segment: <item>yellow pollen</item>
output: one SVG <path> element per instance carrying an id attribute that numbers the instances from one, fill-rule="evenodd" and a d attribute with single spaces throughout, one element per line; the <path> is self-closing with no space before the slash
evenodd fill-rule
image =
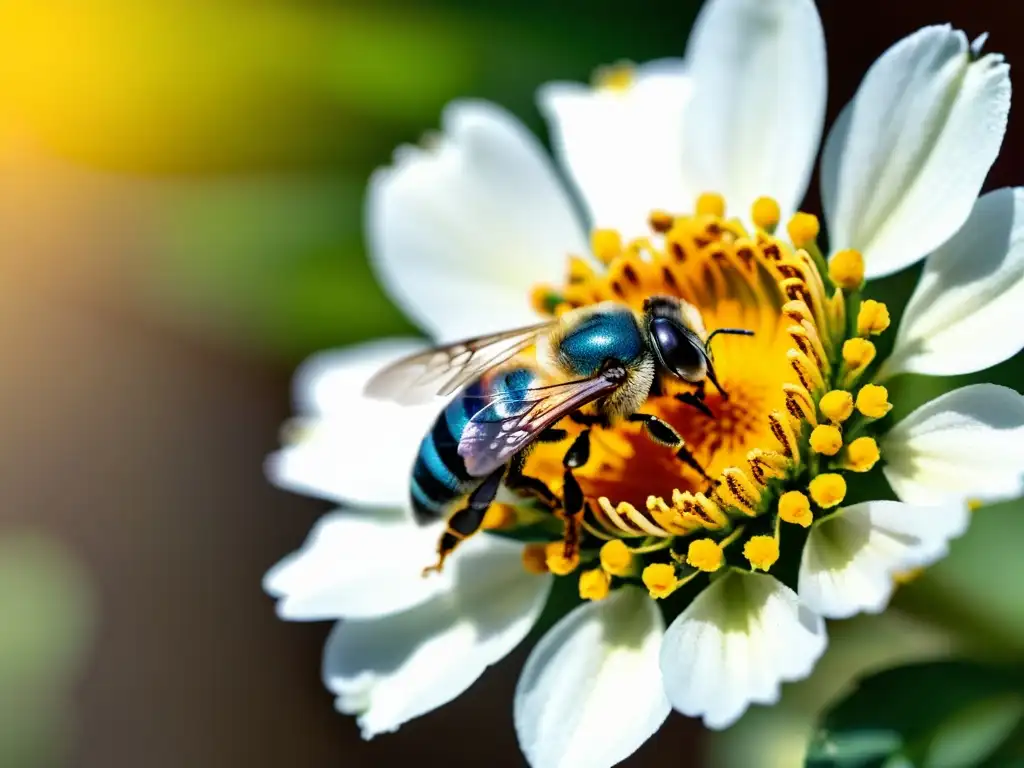
<path id="1" fill-rule="evenodd" d="M 600 560 L 602 568 L 609 574 L 621 577 L 631 575 L 633 571 L 633 555 L 623 541 L 616 539 L 604 543 L 600 551 Z"/>
<path id="2" fill-rule="evenodd" d="M 866 337 L 870 335 L 878 335 L 887 329 L 890 323 L 890 318 L 888 310 L 885 304 L 874 300 L 865 300 L 860 307 L 857 320 L 857 331 L 859 336 Z"/>
<path id="3" fill-rule="evenodd" d="M 591 235 L 591 248 L 594 255 L 598 260 L 605 264 L 609 264 L 622 253 L 623 244 L 621 236 L 618 231 L 609 229 L 595 229 Z"/>
<path id="4" fill-rule="evenodd" d="M 779 558 L 779 546 L 777 541 L 774 537 L 765 535 L 753 536 L 745 543 L 743 551 L 744 556 L 750 563 L 752 569 L 767 571 Z"/>
<path id="5" fill-rule="evenodd" d="M 610 588 L 610 577 L 606 572 L 599 568 L 581 572 L 579 579 L 578 588 L 581 599 L 595 601 L 604 599 L 609 594 Z"/>
<path id="6" fill-rule="evenodd" d="M 569 260 L 567 279 L 569 284 L 576 284 L 586 282 L 594 278 L 595 272 L 592 266 L 585 260 L 578 256 L 572 256 Z"/>
<path id="7" fill-rule="evenodd" d="M 696 204 L 696 211 L 697 215 L 705 215 L 717 217 L 722 217 L 725 213 L 725 201 L 722 195 L 712 192 L 705 192 L 698 197 Z"/>
<path id="8" fill-rule="evenodd" d="M 724 558 L 722 548 L 712 539 L 704 538 L 690 542 L 687 553 L 686 560 L 689 565 L 702 571 L 709 572 L 715 572 L 721 567 Z"/>
<path id="9" fill-rule="evenodd" d="M 892 407 L 888 400 L 888 393 L 884 386 L 869 384 L 861 388 L 857 396 L 856 405 L 858 411 L 863 415 L 872 419 L 879 419 L 883 417 L 890 411 Z"/>
<path id="10" fill-rule="evenodd" d="M 555 309 L 562 301 L 562 297 L 550 286 L 541 284 L 533 287 L 530 296 L 530 303 L 535 312 L 542 315 L 549 315 L 553 313 Z"/>
<path id="11" fill-rule="evenodd" d="M 925 567 L 918 567 L 910 570 L 898 572 L 893 575 L 893 581 L 899 585 L 904 585 L 912 582 L 925 572 Z"/>
<path id="12" fill-rule="evenodd" d="M 772 197 L 761 197 L 754 201 L 752 208 L 752 218 L 755 225 L 759 228 L 772 233 L 778 225 L 781 214 L 778 203 Z"/>
<path id="13" fill-rule="evenodd" d="M 829 276 L 834 283 L 847 292 L 851 292 L 860 288 L 864 280 L 864 259 L 858 250 L 842 250 L 833 255 L 828 266 Z"/>
<path id="14" fill-rule="evenodd" d="M 648 219 L 648 223 L 653 231 L 663 234 L 667 232 L 671 229 L 674 222 L 674 217 L 666 211 L 656 210 L 650 213 Z"/>
<path id="15" fill-rule="evenodd" d="M 545 544 L 531 543 L 525 545 L 522 552 L 522 561 L 524 569 L 528 572 L 534 574 L 544 574 L 548 572 L 546 561 L 546 549 Z"/>
<path id="16" fill-rule="evenodd" d="M 807 528 L 813 520 L 813 516 L 807 496 L 799 491 L 789 491 L 780 496 L 778 510 L 779 517 L 785 522 L 798 525 Z"/>
<path id="17" fill-rule="evenodd" d="M 977 499 L 969 499 L 967 502 L 968 509 L 972 512 L 979 510 L 984 504 L 983 500 Z"/>
<path id="18" fill-rule="evenodd" d="M 835 425 L 820 425 L 814 428 L 810 436 L 810 446 L 814 452 L 828 456 L 833 456 L 838 453 L 842 446 L 842 435 L 839 429 Z"/>
<path id="19" fill-rule="evenodd" d="M 845 480 L 841 475 L 833 473 L 824 473 L 812 479 L 809 485 L 809 490 L 811 497 L 818 506 L 824 509 L 832 508 L 842 502 L 845 497 L 847 488 Z"/>
<path id="20" fill-rule="evenodd" d="M 802 212 L 797 212 L 789 221 L 787 227 L 788 233 L 792 244 L 798 248 L 803 248 L 809 245 L 815 241 L 820 231 L 820 226 L 818 218 L 814 215 Z"/>
<path id="21" fill-rule="evenodd" d="M 840 423 L 845 421 L 853 414 L 854 402 L 852 395 L 844 390 L 833 390 L 823 395 L 819 402 L 819 407 L 823 415 L 833 423 Z"/>
<path id="22" fill-rule="evenodd" d="M 880 457 L 880 452 L 876 441 L 870 437 L 860 437 L 851 442 L 846 450 L 846 468 L 856 472 L 866 472 L 873 468 Z"/>
<path id="23" fill-rule="evenodd" d="M 643 583 L 648 589 L 651 597 L 658 599 L 668 597 L 677 587 L 679 583 L 675 573 L 675 569 L 673 565 L 665 563 L 655 563 L 646 566 L 642 574 Z"/>
<path id="24" fill-rule="evenodd" d="M 514 507 L 510 505 L 502 503 L 494 503 L 488 509 L 482 522 L 481 527 L 486 530 L 499 530 L 513 527 L 517 521 L 517 515 Z"/>
<path id="25" fill-rule="evenodd" d="M 558 576 L 562 576 L 567 575 L 575 570 L 579 563 L 579 554 L 574 552 L 572 558 L 566 558 L 564 555 L 565 544 L 561 541 L 547 543 L 545 551 L 545 560 L 547 568 L 550 572 Z"/>
<path id="26" fill-rule="evenodd" d="M 593 81 L 596 88 L 619 93 L 625 93 L 630 89 L 635 80 L 634 67 L 626 62 L 598 68 L 593 75 Z"/>
<path id="27" fill-rule="evenodd" d="M 727 505 L 735 508 L 744 514 L 754 516 L 759 512 L 757 508 L 761 498 L 761 492 L 745 472 L 735 467 L 730 467 L 722 471 L 722 480 L 716 492 L 723 502 Z"/>
<path id="28" fill-rule="evenodd" d="M 876 351 L 874 344 L 866 339 L 858 338 L 853 338 L 845 341 L 842 348 L 842 354 L 844 361 L 849 368 L 855 371 L 862 369 L 871 363 L 875 359 Z"/>

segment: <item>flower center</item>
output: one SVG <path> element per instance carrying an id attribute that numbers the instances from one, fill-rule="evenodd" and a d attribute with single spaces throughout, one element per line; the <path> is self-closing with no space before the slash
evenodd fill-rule
<path id="1" fill-rule="evenodd" d="M 581 595 L 599 600 L 614 579 L 641 576 L 653 596 L 662 598 L 701 573 L 712 573 L 727 563 L 768 571 L 780 556 L 781 523 L 804 526 L 844 500 L 847 473 L 868 471 L 879 458 L 876 441 L 860 434 L 871 421 L 883 417 L 889 408 L 884 388 L 870 385 L 850 391 L 874 359 L 874 345 L 865 338 L 886 329 L 889 316 L 883 304 L 859 299 L 864 263 L 854 251 L 834 256 L 830 272 L 816 244 L 818 219 L 801 212 L 788 223 L 789 240 L 776 236 L 780 207 L 765 197 L 752 207 L 753 229 L 726 215 L 721 196 L 704 194 L 691 214 L 651 213 L 649 236 L 626 242 L 615 230 L 592 232 L 593 262 L 571 255 L 564 285 L 535 287 L 532 298 L 538 312 L 552 317 L 612 299 L 642 313 L 646 298 L 663 294 L 682 300 L 687 323 L 706 342 L 718 328 L 743 328 L 754 336 L 718 335 L 709 343 L 718 382 L 689 383 L 675 376 L 660 376 L 642 410 L 669 425 L 681 438 L 686 454 L 653 440 L 642 424 L 630 420 L 593 429 L 589 460 L 574 472 L 586 501 L 581 521 L 566 520 L 566 546 L 547 546 L 547 566 L 556 573 L 571 573 L 582 559 L 598 562 L 598 568 L 582 572 Z M 562 498 L 565 444 L 540 444 L 527 458 L 526 471 Z M 583 428 L 566 420 L 562 423 L 571 438 Z M 567 533 L 573 527 L 582 528 L 582 552 L 576 552 L 577 533 Z"/>

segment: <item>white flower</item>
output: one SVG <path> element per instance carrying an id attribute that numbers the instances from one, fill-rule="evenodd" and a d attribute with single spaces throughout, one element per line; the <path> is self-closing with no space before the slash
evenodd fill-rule
<path id="1" fill-rule="evenodd" d="M 441 136 L 425 148 L 404 147 L 370 182 L 367 225 L 375 270 L 409 315 L 439 341 L 531 324 L 550 300 L 566 309 L 613 297 L 633 306 L 655 291 L 683 296 L 714 323 L 779 329 L 716 346 L 716 364 L 730 388 L 735 448 L 716 446 L 707 468 L 720 482 L 706 496 L 676 467 L 680 490 L 668 500 L 643 492 L 654 463 L 632 464 L 632 432 L 603 432 L 601 476 L 583 477 L 585 488 L 621 485 L 621 496 L 601 490 L 601 523 L 617 542 L 651 538 L 667 544 L 600 551 L 587 602 L 564 617 L 533 649 L 516 692 L 514 725 L 533 768 L 610 765 L 633 753 L 663 722 L 671 706 L 718 729 L 733 723 L 750 704 L 777 702 L 781 683 L 806 677 L 827 645 L 824 620 L 884 609 L 897 573 L 936 562 L 967 526 L 966 499 L 1002 499 L 1024 491 L 1024 397 L 991 384 L 966 387 L 927 404 L 881 436 L 889 406 L 879 380 L 905 372 L 948 374 L 982 370 L 1024 348 L 1024 328 L 1013 309 L 1024 296 L 1020 190 L 977 195 L 1002 142 L 1010 100 L 1008 66 L 949 26 L 926 28 L 893 45 L 873 66 L 825 140 L 820 174 L 832 267 L 822 276 L 816 260 L 817 219 L 793 218 L 789 242 L 772 233 L 801 204 L 822 136 L 826 91 L 824 36 L 812 0 L 708 0 L 697 21 L 685 58 L 603 72 L 597 87 L 560 83 L 542 87 L 540 99 L 558 157 L 590 215 L 584 224 L 540 145 L 510 114 L 486 102 L 457 102 L 444 111 Z M 287 618 L 342 618 L 325 655 L 325 680 L 343 712 L 359 711 L 366 735 L 388 730 L 452 698 L 523 637 L 539 610 L 552 578 L 517 572 L 521 546 L 480 534 L 462 546 L 439 579 L 418 579 L 437 531 L 413 528 L 403 510 L 413 453 L 439 406 L 402 410 L 363 398 L 348 372 L 358 368 L 363 379 L 386 355 L 344 358 L 334 367 L 315 364 L 314 382 L 337 382 L 299 407 L 314 412 L 294 443 L 271 460 L 271 476 L 284 487 L 392 512 L 344 511 L 326 519 L 300 554 L 271 572 L 266 583 Z M 924 273 L 899 327 L 892 357 L 878 362 L 869 338 L 889 325 L 885 307 L 856 300 L 862 279 L 888 275 L 926 257 Z M 847 484 L 879 460 L 900 501 L 842 506 Z M 812 525 L 795 585 L 770 575 L 787 525 Z M 666 628 L 656 605 L 635 585 L 640 561 L 650 595 L 663 596 L 712 580 Z M 750 262 L 771 277 L 787 308 L 762 300 L 763 279 L 737 289 Z M 808 486 L 796 484 L 811 451 L 823 467 Z M 741 547 L 750 569 L 723 565 L 722 550 Z M 782 477 L 794 495 L 779 500 L 765 478 Z M 494 590 L 498 615 L 483 615 L 486 587 Z M 710 438 L 684 434 L 695 451 Z M 775 392 L 769 406 L 749 392 Z"/>

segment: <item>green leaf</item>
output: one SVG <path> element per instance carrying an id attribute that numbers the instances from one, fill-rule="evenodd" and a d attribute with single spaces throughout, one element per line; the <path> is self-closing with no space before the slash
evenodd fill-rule
<path id="1" fill-rule="evenodd" d="M 951 768 L 982 765 L 1020 733 L 1024 706 L 1024 680 L 1014 671 L 967 661 L 944 661 L 913 664 L 889 669 L 861 680 L 855 690 L 826 713 L 810 744 L 805 765 L 809 768 L 895 768 L 905 766 L 919 768 Z"/>

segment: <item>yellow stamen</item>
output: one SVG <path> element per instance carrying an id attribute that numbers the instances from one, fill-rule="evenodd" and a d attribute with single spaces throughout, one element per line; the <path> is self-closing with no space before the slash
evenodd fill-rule
<path id="1" fill-rule="evenodd" d="M 841 423 L 845 421 L 853 414 L 854 402 L 852 395 L 848 392 L 843 390 L 832 390 L 824 395 L 819 402 L 819 407 L 823 415 L 833 423 Z"/>
<path id="2" fill-rule="evenodd" d="M 890 317 L 886 304 L 873 300 L 865 300 L 861 304 L 857 320 L 857 331 L 859 336 L 866 337 L 870 335 L 878 335 L 887 329 L 890 323 Z"/>
<path id="3" fill-rule="evenodd" d="M 535 312 L 542 315 L 551 315 L 562 301 L 562 296 L 557 293 L 551 286 L 545 285 L 537 285 L 531 290 L 530 299 L 531 305 Z"/>
<path id="4" fill-rule="evenodd" d="M 584 283 L 594 278 L 595 274 L 593 267 L 585 260 L 577 256 L 571 256 L 569 262 L 567 280 L 570 284 L 575 284 Z"/>
<path id="5" fill-rule="evenodd" d="M 722 471 L 722 481 L 716 492 L 725 504 L 735 508 L 744 514 L 752 516 L 757 515 L 761 494 L 757 487 L 743 471 L 735 467 L 730 467 Z"/>
<path id="6" fill-rule="evenodd" d="M 695 208 L 697 215 L 704 215 L 718 217 L 724 216 L 725 212 L 725 200 L 721 195 L 713 192 L 705 192 L 698 197 Z"/>
<path id="7" fill-rule="evenodd" d="M 833 456 L 838 453 L 842 446 L 842 435 L 839 429 L 833 425 L 819 425 L 811 432 L 810 439 L 810 446 L 814 452 L 828 456 Z"/>
<path id="8" fill-rule="evenodd" d="M 599 556 L 602 568 L 609 574 L 621 577 L 631 575 L 634 569 L 633 556 L 629 549 L 624 542 L 618 539 L 614 539 L 605 543 L 601 548 Z"/>
<path id="9" fill-rule="evenodd" d="M 874 344 L 866 339 L 858 338 L 853 338 L 845 341 L 842 348 L 842 355 L 845 363 L 851 371 L 857 371 L 861 370 L 871 363 L 875 359 L 876 351 Z"/>
<path id="10" fill-rule="evenodd" d="M 779 559 L 779 546 L 777 541 L 774 537 L 765 535 L 753 536 L 745 543 L 743 552 L 744 556 L 750 563 L 752 569 L 766 571 Z"/>
<path id="11" fill-rule="evenodd" d="M 724 555 L 720 545 L 711 539 L 705 538 L 691 541 L 689 545 L 686 558 L 687 563 L 691 566 L 705 572 L 715 572 L 722 566 Z"/>
<path id="12" fill-rule="evenodd" d="M 647 587 L 652 598 L 659 599 L 669 597 L 679 584 L 673 565 L 665 563 L 656 563 L 646 566 L 642 574 L 643 583 Z"/>
<path id="13" fill-rule="evenodd" d="M 752 208 L 752 219 L 756 227 L 772 233 L 778 225 L 781 214 L 778 203 L 772 197 L 761 197 L 754 201 Z"/>
<path id="14" fill-rule="evenodd" d="M 581 572 L 579 579 L 578 588 L 581 599 L 595 601 L 604 599 L 609 594 L 610 588 L 610 577 L 606 572 L 599 568 Z"/>
<path id="15" fill-rule="evenodd" d="M 858 411 L 863 415 L 872 419 L 879 419 L 883 417 L 890 411 L 892 407 L 888 400 L 888 393 L 884 386 L 869 384 L 861 388 L 857 396 L 856 405 Z"/>
<path id="16" fill-rule="evenodd" d="M 910 583 L 917 579 L 925 571 L 925 567 L 919 567 L 904 571 L 893 574 L 893 580 L 896 584 L 903 585 Z"/>
<path id="17" fill-rule="evenodd" d="M 798 211 L 788 222 L 787 228 L 790 240 L 795 247 L 804 248 L 815 241 L 820 231 L 820 224 L 818 218 L 814 215 Z"/>
<path id="18" fill-rule="evenodd" d="M 851 442 L 846 450 L 846 458 L 845 467 L 855 472 L 866 472 L 873 468 L 880 457 L 880 452 L 876 441 L 870 437 L 860 437 Z"/>
<path id="19" fill-rule="evenodd" d="M 522 553 L 522 561 L 524 569 L 528 572 L 534 574 L 544 574 L 548 572 L 547 563 L 546 547 L 544 544 L 530 543 L 524 546 Z"/>
<path id="20" fill-rule="evenodd" d="M 842 250 L 833 255 L 828 266 L 829 276 L 834 283 L 847 292 L 851 292 L 860 288 L 864 280 L 864 259 L 858 250 Z"/>
<path id="21" fill-rule="evenodd" d="M 813 516 L 807 496 L 799 491 L 789 491 L 780 496 L 778 508 L 779 517 L 785 522 L 798 525 L 807 528 L 813 520 Z"/>
<path id="22" fill-rule="evenodd" d="M 591 239 L 591 248 L 594 255 L 598 260 L 607 265 L 622 253 L 623 244 L 621 236 L 618 231 L 609 229 L 596 229 L 592 232 Z"/>
<path id="23" fill-rule="evenodd" d="M 561 541 L 547 543 L 545 552 L 546 556 L 545 560 L 547 568 L 550 572 L 556 575 L 561 576 L 567 575 L 575 570 L 579 563 L 579 553 L 573 552 L 569 558 L 565 558 L 565 544 Z"/>
<path id="24" fill-rule="evenodd" d="M 977 499 L 969 499 L 967 502 L 968 509 L 972 512 L 979 510 L 984 504 L 983 500 Z"/>
<path id="25" fill-rule="evenodd" d="M 633 65 L 628 63 L 619 63 L 613 65 L 605 66 L 598 68 L 593 75 L 593 82 L 596 88 L 619 93 L 625 93 L 631 88 L 635 80 L 635 73 Z"/>
<path id="26" fill-rule="evenodd" d="M 809 485 L 809 490 L 811 497 L 818 506 L 824 509 L 828 509 L 837 506 L 845 497 L 847 488 L 845 480 L 841 475 L 833 473 L 824 473 L 812 479 Z"/>
<path id="27" fill-rule="evenodd" d="M 663 234 L 669 231 L 672 227 L 674 221 L 674 217 L 666 211 L 656 210 L 649 213 L 648 223 L 651 229 L 656 232 Z"/>
<path id="28" fill-rule="evenodd" d="M 509 504 L 499 503 L 494 503 L 488 509 L 482 522 L 481 527 L 486 530 L 499 530 L 514 527 L 517 521 L 517 516 L 515 508 Z"/>

